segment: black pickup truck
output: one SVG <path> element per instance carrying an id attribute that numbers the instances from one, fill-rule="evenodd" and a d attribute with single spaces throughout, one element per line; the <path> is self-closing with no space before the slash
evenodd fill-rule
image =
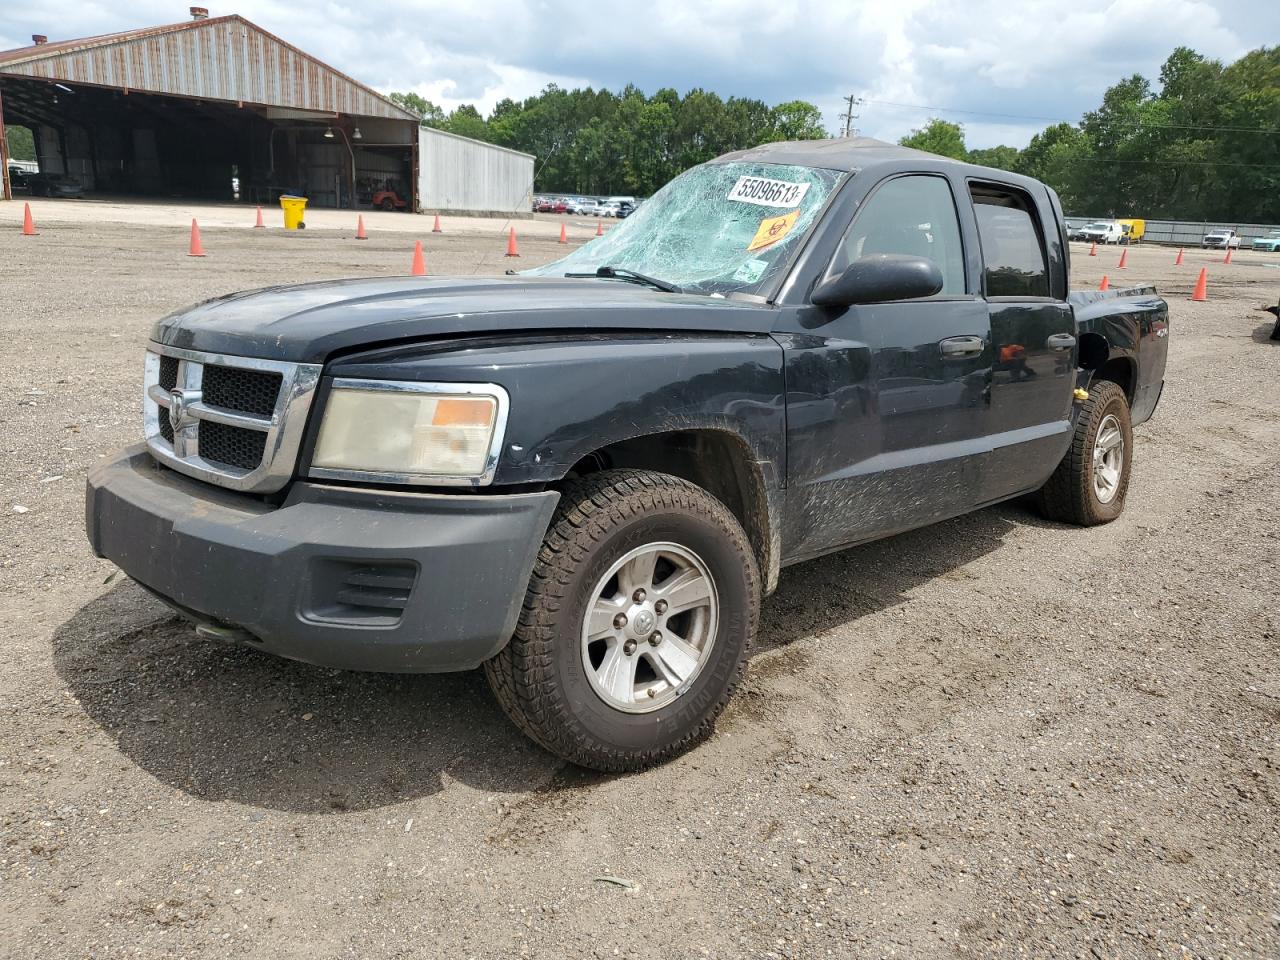
<path id="1" fill-rule="evenodd" d="M 776 143 L 730 154 L 680 175 L 611 232 L 550 265 L 497 279 L 351 279 L 238 293 L 198 305 L 158 322 L 145 352 L 144 441 L 92 472 L 86 519 L 92 548 L 195 623 L 200 632 L 313 663 L 362 670 L 429 672 L 483 668 L 498 699 L 517 725 L 542 746 L 586 767 L 626 771 L 667 758 L 704 737 L 742 677 L 762 598 L 774 589 L 783 566 L 1031 493 L 1049 518 L 1087 526 L 1115 519 L 1126 501 L 1135 424 L 1150 418 L 1163 388 L 1169 313 L 1152 288 L 1069 295 L 1068 252 L 1058 198 L 1040 182 L 869 140 Z"/>

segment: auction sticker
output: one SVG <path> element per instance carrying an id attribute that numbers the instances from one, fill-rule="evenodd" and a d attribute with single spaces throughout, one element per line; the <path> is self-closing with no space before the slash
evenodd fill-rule
<path id="1" fill-rule="evenodd" d="M 799 204 L 809 189 L 810 184 L 746 176 L 741 176 L 729 192 L 728 199 L 765 206 L 778 207 L 793 207 Z"/>
<path id="2" fill-rule="evenodd" d="M 756 233 L 747 248 L 747 252 L 753 252 L 768 247 L 784 238 L 794 227 L 801 212 L 797 210 L 785 215 L 762 220 Z"/>

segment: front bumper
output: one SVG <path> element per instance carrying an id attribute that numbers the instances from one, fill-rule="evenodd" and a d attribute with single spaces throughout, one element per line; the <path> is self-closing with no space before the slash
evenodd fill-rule
<path id="1" fill-rule="evenodd" d="M 195 480 L 158 465 L 140 444 L 92 471 L 87 481 L 86 528 L 95 553 L 116 563 L 124 572 L 192 618 L 244 629 L 258 648 L 290 658 L 345 669 L 402 672 L 441 672 L 473 668 L 499 651 L 512 635 L 534 561 L 559 496 L 556 492 L 484 496 L 400 492 L 296 482 L 280 507 Z"/>

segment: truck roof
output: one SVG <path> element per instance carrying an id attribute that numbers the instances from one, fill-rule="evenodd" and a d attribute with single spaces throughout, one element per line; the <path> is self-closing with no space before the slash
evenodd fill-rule
<path id="1" fill-rule="evenodd" d="M 789 141 L 768 143 L 723 155 L 716 161 L 754 161 L 815 167 L 850 172 L 858 171 L 882 162 L 917 159 L 944 160 L 948 158 L 866 137 L 851 137 L 821 140 Z"/>
<path id="2" fill-rule="evenodd" d="M 962 161 L 866 137 L 849 137 L 822 140 L 788 141 L 768 143 L 723 155 L 710 162 L 717 163 L 741 161 L 797 165 L 854 173 L 882 167 L 904 170 L 937 170 L 942 167 L 960 168 L 961 172 L 982 179 L 1015 185 L 1031 191 L 1045 188 L 1039 182 L 1026 176 Z"/>

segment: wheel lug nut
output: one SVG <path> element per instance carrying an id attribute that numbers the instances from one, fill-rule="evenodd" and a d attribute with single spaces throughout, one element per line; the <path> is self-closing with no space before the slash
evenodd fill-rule
<path id="1" fill-rule="evenodd" d="M 646 597 L 645 589 L 639 588 L 633 592 L 633 600 L 637 603 L 642 603 Z"/>
<path id="2" fill-rule="evenodd" d="M 664 599 L 659 599 L 655 605 L 655 611 L 659 614 L 665 613 L 668 608 L 668 602 Z"/>
<path id="3" fill-rule="evenodd" d="M 624 643 L 623 650 L 624 654 L 628 656 L 633 655 L 636 649 L 636 642 L 633 640 L 629 640 Z"/>
<path id="4" fill-rule="evenodd" d="M 663 638 L 661 632 L 655 631 L 649 636 L 649 643 L 654 646 L 655 646 L 661 643 Z"/>
<path id="5" fill-rule="evenodd" d="M 616 629 L 621 629 L 627 625 L 627 618 L 625 614 L 619 613 L 614 617 L 613 624 Z"/>

